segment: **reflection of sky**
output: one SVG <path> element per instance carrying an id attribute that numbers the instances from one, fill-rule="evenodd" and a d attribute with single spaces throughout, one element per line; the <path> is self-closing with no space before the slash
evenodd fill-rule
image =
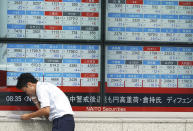
<path id="1" fill-rule="evenodd" d="M 0 69 L 3 69 L 7 67 L 7 65 L 5 64 L 0 64 Z"/>
<path id="2" fill-rule="evenodd" d="M 7 55 L 6 50 L 6 46 L 8 45 L 1 43 L 0 44 L 0 70 L 5 70 L 6 68 L 6 56 L 7 58 L 6 53 Z"/>
<path id="3" fill-rule="evenodd" d="M 0 70 L 7 70 L 7 68 L 12 69 L 16 67 L 13 65 L 9 65 L 0 63 Z M 10 69 L 9 71 L 11 71 Z"/>

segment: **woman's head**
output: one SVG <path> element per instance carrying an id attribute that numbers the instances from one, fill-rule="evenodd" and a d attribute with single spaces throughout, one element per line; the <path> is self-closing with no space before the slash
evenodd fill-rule
<path id="1" fill-rule="evenodd" d="M 18 79 L 16 87 L 17 88 L 23 91 L 27 94 L 33 96 L 31 95 L 35 95 L 36 91 L 36 85 L 38 81 L 31 73 L 23 73 L 16 79 Z"/>

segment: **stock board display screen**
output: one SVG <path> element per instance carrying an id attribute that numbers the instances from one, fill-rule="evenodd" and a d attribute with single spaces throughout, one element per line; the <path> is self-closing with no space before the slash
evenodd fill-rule
<path id="1" fill-rule="evenodd" d="M 178 42 L 188 42 L 193 43 L 193 1 L 189 0 L 131 0 L 107 0 L 106 3 L 106 40 L 115 41 L 145 41 Z"/>
<path id="2" fill-rule="evenodd" d="M 106 92 L 105 101 L 106 106 L 121 106 L 125 108 L 119 108 L 124 111 L 131 110 L 141 110 L 148 111 L 146 110 L 165 111 L 179 111 L 177 107 L 183 107 L 183 111 L 187 110 L 191 111 L 193 102 L 193 47 L 182 47 L 150 46 L 106 46 L 106 77 L 105 94 Z M 171 108 L 162 108 L 164 107 L 173 107 Z"/>
<path id="3" fill-rule="evenodd" d="M 0 38 L 26 38 L 49 39 L 59 39 L 82 40 L 100 40 L 101 24 L 101 4 L 100 0 L 4 0 L 0 2 L 0 12 L 1 10 L 0 19 L 1 19 L 0 26 L 2 30 L 0 32 Z"/>
<path id="4" fill-rule="evenodd" d="M 19 109 L 31 109 L 32 103 L 28 97 L 24 93 L 20 91 L 15 88 L 17 82 L 17 78 L 21 73 L 25 72 L 29 72 L 33 74 L 39 81 L 49 82 L 54 84 L 60 88 L 64 92 L 68 95 L 69 99 L 73 106 L 74 110 L 80 110 L 79 107 L 91 105 L 95 106 L 100 104 L 100 46 L 98 45 L 83 45 L 61 44 L 11 44 L 7 44 L 3 43 L 5 44 L 0 44 L 1 48 L 0 49 L 0 91 L 1 95 L 0 100 L 0 109 L 9 109 L 9 106 L 16 110 Z M 81 110 L 84 110 L 84 107 L 81 107 Z M 11 107 L 16 105 L 16 107 Z"/>

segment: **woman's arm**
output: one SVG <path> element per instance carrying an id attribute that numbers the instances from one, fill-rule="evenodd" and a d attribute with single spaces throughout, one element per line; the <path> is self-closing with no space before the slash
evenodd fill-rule
<path id="1" fill-rule="evenodd" d="M 28 120 L 32 118 L 45 116 L 49 116 L 50 111 L 50 107 L 43 107 L 45 108 L 41 108 L 35 112 L 34 112 L 27 114 L 22 115 L 21 118 L 23 120 Z"/>
<path id="2" fill-rule="evenodd" d="M 40 110 L 40 103 L 37 98 L 36 96 L 30 96 L 31 99 L 36 106 L 38 110 L 39 108 Z"/>

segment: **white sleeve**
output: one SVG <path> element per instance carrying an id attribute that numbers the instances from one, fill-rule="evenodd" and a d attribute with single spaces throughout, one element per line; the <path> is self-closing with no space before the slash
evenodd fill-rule
<path id="1" fill-rule="evenodd" d="M 38 88 L 36 92 L 38 99 L 40 103 L 40 107 L 42 108 L 50 106 L 50 102 L 49 95 L 48 91 L 45 89 L 47 88 L 42 86 Z"/>

